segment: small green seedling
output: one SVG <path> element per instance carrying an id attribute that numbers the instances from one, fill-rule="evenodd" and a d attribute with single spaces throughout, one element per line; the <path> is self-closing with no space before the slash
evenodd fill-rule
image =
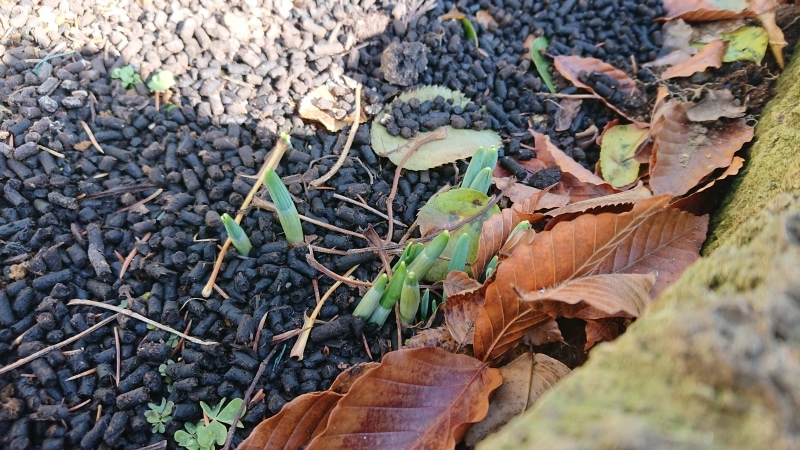
<path id="1" fill-rule="evenodd" d="M 420 308 L 420 289 L 418 279 L 415 273 L 411 271 L 409 271 L 406 276 L 402 286 L 399 309 L 401 318 L 407 325 L 413 325 L 416 317 L 417 312 Z"/>
<path id="2" fill-rule="evenodd" d="M 174 75 L 168 70 L 162 70 L 152 75 L 149 82 L 147 84 L 148 89 L 155 94 L 155 106 L 157 111 L 159 109 L 160 93 L 165 92 L 176 84 L 175 82 Z"/>
<path id="3" fill-rule="evenodd" d="M 202 401 L 200 403 L 205 418 L 196 424 L 184 423 L 185 430 L 179 430 L 175 432 L 174 437 L 178 445 L 189 450 L 216 450 L 216 445 L 224 445 L 228 431 L 228 426 L 232 426 L 238 412 L 243 403 L 242 399 L 232 399 L 223 410 L 222 406 L 225 402 L 225 397 L 214 408 Z M 236 428 L 244 428 L 243 424 L 239 421 Z"/>
<path id="4" fill-rule="evenodd" d="M 423 321 L 427 321 L 430 314 L 431 314 L 435 311 L 435 307 L 431 309 L 432 304 L 431 303 L 430 293 L 430 289 L 426 288 L 421 298 L 420 309 L 421 315 Z"/>
<path id="5" fill-rule="evenodd" d="M 226 213 L 223 213 L 221 217 L 225 229 L 235 248 L 236 248 L 240 255 L 244 256 L 248 256 L 252 246 L 250 241 L 247 235 L 238 223 Z"/>
<path id="6" fill-rule="evenodd" d="M 153 433 L 164 433 L 166 425 L 172 418 L 171 415 L 174 405 L 172 401 L 167 402 L 166 399 L 162 398 L 161 404 L 157 405 L 153 403 L 148 403 L 149 410 L 144 413 L 147 422 L 153 425 L 152 430 Z"/>
<path id="7" fill-rule="evenodd" d="M 361 301 L 352 314 L 358 316 L 366 320 L 369 318 L 377 307 L 385 289 L 388 281 L 388 278 L 386 274 L 382 274 L 373 284 L 363 297 Z"/>
<path id="8" fill-rule="evenodd" d="M 490 261 L 487 265 L 485 272 L 485 279 L 489 279 L 496 269 L 499 260 L 497 255 L 495 255 Z"/>
<path id="9" fill-rule="evenodd" d="M 281 179 L 273 169 L 268 168 L 265 173 L 265 184 L 275 206 L 278 217 L 285 234 L 287 242 L 291 245 L 302 243 L 304 239 L 302 228 L 297 210 L 291 197 L 286 187 Z"/>
<path id="10" fill-rule="evenodd" d="M 120 79 L 123 87 L 127 89 L 135 88 L 135 85 L 142 82 L 140 75 L 136 73 L 134 67 L 130 65 L 119 68 L 112 69 L 111 76 L 114 79 Z"/>
<path id="11" fill-rule="evenodd" d="M 167 383 L 167 389 L 170 394 L 174 391 L 173 380 L 166 373 L 166 368 L 171 365 L 176 363 L 170 359 L 164 363 L 159 366 L 159 372 L 162 377 L 164 382 Z"/>

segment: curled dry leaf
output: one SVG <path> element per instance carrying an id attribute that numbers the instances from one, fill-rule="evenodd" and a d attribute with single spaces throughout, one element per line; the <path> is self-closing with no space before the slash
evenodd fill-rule
<path id="1" fill-rule="evenodd" d="M 780 67 L 784 68 L 783 48 L 787 45 L 782 29 L 776 24 L 776 11 L 779 1 L 775 0 L 750 0 L 749 9 L 755 13 L 762 25 L 766 30 L 769 37 L 770 48 Z"/>
<path id="2" fill-rule="evenodd" d="M 472 426 L 464 438 L 467 446 L 472 447 L 515 417 L 526 411 L 547 391 L 570 372 L 569 368 L 557 360 L 543 354 L 536 354 L 526 353 L 500 369 L 503 377 L 503 385 L 492 395 L 487 416 L 481 421 Z"/>
<path id="3" fill-rule="evenodd" d="M 447 276 L 443 282 L 443 289 L 445 294 L 448 298 L 466 290 L 473 290 L 480 288 L 481 284 L 466 273 L 461 271 L 453 270 L 448 273 Z"/>
<path id="4" fill-rule="evenodd" d="M 515 204 L 523 202 L 543 191 L 520 183 L 514 183 L 504 194 Z M 541 209 L 552 209 L 567 205 L 570 200 L 570 196 L 561 194 L 554 194 L 548 191 L 539 204 Z M 497 189 L 504 190 L 509 186 L 510 181 L 506 178 L 492 177 Z"/>
<path id="5" fill-rule="evenodd" d="M 480 421 L 486 415 L 489 405 L 489 394 L 503 383 L 500 370 L 490 368 L 472 357 L 453 354 L 437 348 L 426 347 L 392 352 L 385 355 L 380 366 L 370 371 L 356 381 L 347 395 L 339 401 L 330 414 L 327 428 L 309 443 L 308 450 L 343 448 L 355 450 L 366 449 L 440 449 L 453 448 L 463 437 L 470 424 Z"/>
<path id="6" fill-rule="evenodd" d="M 707 97 L 687 110 L 687 118 L 693 122 L 706 122 L 717 121 L 720 117 L 733 118 L 737 118 L 743 116 L 746 110 L 745 106 L 740 105 L 737 99 L 735 99 L 731 91 L 727 89 L 722 90 L 709 90 Z"/>
<path id="7" fill-rule="evenodd" d="M 278 414 L 261 422 L 239 446 L 236 450 L 275 450 L 279 449 L 294 450 L 308 444 L 313 437 L 322 432 L 327 425 L 330 412 L 339 400 L 345 395 L 356 380 L 379 365 L 378 363 L 367 363 L 354 366 L 339 375 L 334 382 L 330 390 L 305 394 L 296 398 L 284 406 Z"/>
<path id="8" fill-rule="evenodd" d="M 664 0 L 663 5 L 666 12 L 664 19 L 670 20 L 680 18 L 689 21 L 713 21 L 731 19 L 743 17 L 752 17 L 753 13 L 747 10 L 748 3 L 747 0 Z"/>
<path id="9" fill-rule="evenodd" d="M 675 201 L 671 205 L 672 207 L 686 211 L 696 215 L 702 215 L 710 213 L 715 202 L 709 201 L 708 197 L 711 188 L 715 186 L 716 182 L 735 175 L 740 171 L 744 164 L 745 160 L 739 156 L 734 156 L 732 163 L 718 176 L 713 179 L 707 184 L 695 192 L 687 196 Z"/>
<path id="10" fill-rule="evenodd" d="M 582 104 L 582 100 L 576 99 L 564 99 L 559 103 L 559 107 L 555 119 L 555 131 L 567 131 L 571 126 L 573 121 L 579 112 Z"/>
<path id="11" fill-rule="evenodd" d="M 523 338 L 523 342 L 531 346 L 538 346 L 547 344 L 553 342 L 564 341 L 563 336 L 556 320 L 552 319 L 537 326 Z"/>
<path id="12" fill-rule="evenodd" d="M 618 322 L 621 319 L 609 319 L 586 320 L 585 328 L 586 340 L 584 351 L 587 351 L 594 346 L 597 342 L 604 341 L 612 341 L 621 334 L 622 330 Z"/>
<path id="13" fill-rule="evenodd" d="M 715 169 L 729 166 L 736 151 L 753 138 L 754 129 L 741 119 L 726 123 L 720 123 L 709 126 L 690 122 L 687 116 L 687 110 L 695 105 L 689 102 L 671 102 L 666 104 L 660 117 L 658 126 L 654 125 L 655 150 L 651 159 L 650 185 L 655 195 L 666 194 L 677 196 L 685 194 Z"/>
<path id="14" fill-rule="evenodd" d="M 635 240 L 636 246 L 623 245 L 633 237 L 638 227 L 664 210 L 669 197 L 661 196 L 641 200 L 634 205 L 631 211 L 622 214 L 604 213 L 596 215 L 584 214 L 573 220 L 559 223 L 552 230 L 539 233 L 530 244 L 517 246 L 510 257 L 498 265 L 494 281 L 485 288 L 484 300 L 476 319 L 473 346 L 476 357 L 486 361 L 497 361 L 533 328 L 551 319 L 535 302 L 522 302 L 518 292 L 537 291 L 554 286 L 565 281 L 595 274 L 622 272 L 625 267 L 615 265 L 613 260 L 625 258 L 616 255 L 623 250 L 647 252 L 647 241 Z M 605 261 L 612 257 L 610 265 Z"/>
<path id="15" fill-rule="evenodd" d="M 484 27 L 484 29 L 489 30 L 491 26 L 497 27 L 498 25 L 492 15 L 486 10 L 480 10 L 475 13 L 475 21 Z"/>
<path id="16" fill-rule="evenodd" d="M 345 127 L 348 123 L 352 123 L 353 117 L 346 117 L 342 120 L 337 120 L 331 111 L 325 111 L 313 104 L 320 101 L 329 103 L 333 108 L 338 102 L 326 86 L 321 85 L 307 94 L 300 102 L 299 113 L 302 118 L 317 121 L 323 124 L 329 131 L 334 132 L 339 131 Z"/>
<path id="17" fill-rule="evenodd" d="M 632 204 L 640 200 L 652 197 L 650 191 L 640 182 L 635 188 L 610 195 L 575 203 L 549 211 L 546 215 L 554 218 L 547 224 L 546 229 L 551 229 L 555 225 L 554 220 L 558 219 L 557 222 L 566 219 L 572 219 L 578 214 L 591 211 L 595 213 L 600 211 L 601 208 L 614 207 L 621 205 Z"/>
<path id="18" fill-rule="evenodd" d="M 534 148 L 538 159 L 544 162 L 547 166 L 556 165 L 561 169 L 563 173 L 571 175 L 580 182 L 601 186 L 609 184 L 601 178 L 578 163 L 572 158 L 567 155 L 561 150 L 552 144 L 549 137 L 531 129 L 529 132 L 533 136 L 535 144 Z"/>
<path id="19" fill-rule="evenodd" d="M 706 45 L 696 54 L 689 59 L 683 62 L 668 68 L 662 74 L 660 78 L 664 80 L 679 77 L 689 77 L 695 73 L 703 71 L 710 67 L 717 68 L 721 67 L 723 59 L 728 46 L 726 42 L 722 41 L 716 41 Z"/>
<path id="20" fill-rule="evenodd" d="M 697 53 L 697 49 L 691 45 L 694 28 L 681 19 L 677 19 L 664 24 L 662 29 L 663 39 L 663 44 L 658 58 L 642 65 L 646 67 L 669 66 L 678 64 L 689 59 L 693 55 Z"/>
<path id="21" fill-rule="evenodd" d="M 636 120 L 612 104 L 605 98 L 596 93 L 593 88 L 580 81 L 577 76 L 582 70 L 588 73 L 595 72 L 600 72 L 615 79 L 619 84 L 617 90 L 627 96 L 640 95 L 635 83 L 629 76 L 622 71 L 601 60 L 594 58 L 584 58 L 577 56 L 556 56 L 554 59 L 554 65 L 557 71 L 576 86 L 587 90 L 603 102 L 610 108 L 622 116 L 634 123 L 641 125 L 647 125 L 644 123 Z"/>
<path id="22" fill-rule="evenodd" d="M 455 340 L 448 329 L 444 327 L 438 327 L 436 328 L 429 328 L 422 330 L 416 334 L 406 342 L 405 347 L 409 349 L 428 347 L 436 347 L 441 349 L 450 353 L 456 353 L 460 351 L 463 345 Z"/>
<path id="23" fill-rule="evenodd" d="M 445 323 L 448 331 L 455 341 L 461 346 L 472 345 L 475 322 L 479 310 L 478 303 L 481 298 L 477 288 L 469 290 L 462 290 L 459 294 L 452 297 L 448 297 L 448 301 L 443 305 Z"/>

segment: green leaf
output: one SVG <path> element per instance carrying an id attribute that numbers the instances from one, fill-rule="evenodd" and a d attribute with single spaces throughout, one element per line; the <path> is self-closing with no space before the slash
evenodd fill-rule
<path id="1" fill-rule="evenodd" d="M 229 425 L 232 425 L 236 415 L 238 413 L 239 409 L 243 403 L 243 400 L 239 398 L 235 398 L 221 411 L 217 417 L 218 421 L 225 423 Z"/>
<path id="2" fill-rule="evenodd" d="M 603 178 L 614 187 L 619 187 L 627 185 L 633 182 L 638 178 L 640 163 L 634 159 L 635 154 L 649 134 L 649 130 L 639 128 L 634 125 L 617 125 L 607 130 L 603 135 L 600 156 L 600 165 Z"/>
<path id="3" fill-rule="evenodd" d="M 551 93 L 555 93 L 557 92 L 552 80 L 549 70 L 549 63 L 544 58 L 542 51 L 548 47 L 549 42 L 543 35 L 534 40 L 531 46 L 530 54 L 536 68 L 540 76 L 547 86 Z"/>
<path id="4" fill-rule="evenodd" d="M 152 424 L 159 423 L 160 421 L 160 417 L 158 413 L 155 411 L 149 410 L 144 413 L 144 415 L 147 421 L 148 422 Z"/>
<path id="5" fill-rule="evenodd" d="M 459 160 L 469 158 L 481 147 L 487 148 L 493 145 L 499 148 L 503 146 L 499 135 L 495 131 L 486 129 L 480 131 L 464 129 L 456 129 L 450 126 L 446 126 L 447 132 L 446 138 L 429 142 L 421 146 L 409 158 L 404 167 L 409 170 L 424 170 Z M 414 142 L 431 134 L 431 132 L 421 132 L 410 141 L 399 136 L 392 136 L 380 122 L 387 113 L 392 109 L 388 104 L 385 109 L 379 113 L 373 123 L 371 130 L 371 142 L 373 150 L 380 156 L 388 157 L 394 164 L 400 164 Z M 405 102 L 413 98 L 417 98 L 422 102 L 433 99 L 440 94 L 445 100 L 454 99 L 454 106 L 466 106 L 470 101 L 460 92 L 451 90 L 440 86 L 426 86 L 403 94 L 397 98 Z"/>
<path id="6" fill-rule="evenodd" d="M 152 76 L 150 81 L 147 85 L 150 90 L 154 92 L 161 92 L 165 91 L 175 85 L 174 75 L 169 70 L 162 70 Z"/>
<path id="7" fill-rule="evenodd" d="M 121 69 L 119 68 L 114 68 L 111 73 L 112 80 L 113 79 L 117 79 L 121 78 Z"/>
<path id="8" fill-rule="evenodd" d="M 216 430 L 213 426 L 214 424 L 218 425 L 223 428 L 224 433 L 224 426 L 214 421 L 207 426 L 202 424 L 198 426 L 197 431 L 197 440 L 198 444 L 202 447 L 208 447 L 213 446 L 217 439 Z"/>
<path id="9" fill-rule="evenodd" d="M 201 408 L 209 418 L 209 419 L 213 419 L 216 418 L 216 413 L 214 413 L 212 408 L 206 403 L 204 401 L 200 401 L 200 404 Z M 224 397 L 220 402 L 224 402 Z"/>
<path id="10" fill-rule="evenodd" d="M 760 65 L 762 60 L 765 55 L 769 40 L 767 32 L 764 28 L 755 26 L 745 26 L 731 32 L 722 34 L 723 39 L 729 41 L 727 50 L 723 58 L 723 62 L 744 61 L 752 61 Z"/>
<path id="11" fill-rule="evenodd" d="M 465 17 L 461 19 L 464 30 L 466 38 L 473 40 L 476 46 L 478 46 L 478 41 L 476 32 L 471 22 Z"/>
<path id="12" fill-rule="evenodd" d="M 173 401 L 168 401 L 162 411 L 162 415 L 167 416 L 169 416 L 172 412 L 174 405 Z"/>
<path id="13" fill-rule="evenodd" d="M 488 195 L 469 189 L 461 188 L 448 191 L 434 197 L 424 206 L 420 210 L 418 214 L 418 223 L 423 236 L 454 225 L 463 220 L 472 217 L 480 212 L 490 201 Z M 500 212 L 499 208 L 495 205 L 480 217 L 450 233 L 454 236 L 458 236 L 462 233 L 466 233 L 469 240 L 467 256 L 467 262 L 473 262 L 477 255 L 477 248 L 483 222 L 492 215 Z M 450 239 L 446 248 L 437 261 L 423 279 L 430 281 L 436 281 L 444 279 L 447 273 L 448 264 L 459 239 Z"/>
<path id="14" fill-rule="evenodd" d="M 197 425 L 190 423 L 185 423 L 184 425 L 187 431 L 192 434 L 196 434 L 197 430 Z"/>
<path id="15" fill-rule="evenodd" d="M 174 435 L 175 440 L 180 446 L 185 448 L 188 450 L 199 450 L 200 446 L 194 434 L 190 434 L 183 430 L 177 430 Z M 189 424 L 186 424 L 188 430 Z"/>

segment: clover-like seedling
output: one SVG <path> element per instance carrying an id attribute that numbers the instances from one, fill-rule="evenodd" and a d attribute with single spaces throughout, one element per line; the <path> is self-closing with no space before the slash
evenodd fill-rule
<path id="1" fill-rule="evenodd" d="M 166 368 L 170 365 L 176 363 L 171 359 L 164 363 L 159 366 L 159 372 L 163 379 L 166 384 L 167 382 L 167 389 L 171 394 L 174 390 L 173 381 L 166 373 Z"/>
<path id="2" fill-rule="evenodd" d="M 155 106 L 157 111 L 159 109 L 160 93 L 167 91 L 169 89 L 175 85 L 175 80 L 173 74 L 168 70 L 162 70 L 152 75 L 149 82 L 147 84 L 148 89 L 155 94 Z"/>
<path id="3" fill-rule="evenodd" d="M 162 398 L 161 404 L 157 405 L 153 403 L 148 403 L 149 410 L 144 413 L 147 422 L 153 425 L 152 430 L 153 433 L 164 433 L 166 424 L 172 419 L 171 415 L 174 405 L 172 401 L 167 402 L 166 399 Z"/>
<path id="4" fill-rule="evenodd" d="M 119 68 L 112 69 L 111 76 L 114 79 L 120 79 L 123 87 L 127 89 L 134 88 L 136 84 L 141 83 L 142 81 L 140 75 L 136 73 L 134 67 L 130 65 Z"/>
<path id="5" fill-rule="evenodd" d="M 243 403 L 242 399 L 232 399 L 223 410 L 222 406 L 226 401 L 225 397 L 213 408 L 204 402 L 200 402 L 205 418 L 196 424 L 184 423 L 185 430 L 177 430 L 174 437 L 179 445 L 189 450 L 215 450 L 217 445 L 224 445 L 227 436 L 228 426 L 232 426 L 239 410 Z M 243 424 L 239 421 L 236 428 L 244 428 Z"/>

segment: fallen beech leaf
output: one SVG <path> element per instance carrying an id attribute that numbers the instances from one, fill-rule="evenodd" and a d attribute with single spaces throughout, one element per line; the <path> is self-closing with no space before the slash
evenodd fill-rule
<path id="1" fill-rule="evenodd" d="M 707 97 L 687 110 L 687 118 L 693 122 L 706 122 L 717 121 L 720 117 L 735 118 L 743 116 L 746 110 L 746 107 L 739 105 L 730 90 L 725 89 L 723 90 L 709 90 Z"/>
<path id="2" fill-rule="evenodd" d="M 339 394 L 347 394 L 355 381 L 365 374 L 369 371 L 379 366 L 381 364 L 377 362 L 368 362 L 364 363 L 360 363 L 350 367 L 338 375 L 332 384 L 329 390 Z"/>
<path id="3" fill-rule="evenodd" d="M 317 121 L 323 124 L 329 131 L 334 132 L 339 131 L 345 127 L 348 123 L 352 123 L 353 117 L 347 117 L 342 120 L 337 120 L 331 111 L 325 111 L 314 105 L 314 101 L 321 101 L 330 103 L 332 107 L 336 107 L 337 101 L 325 85 L 321 85 L 307 94 L 300 102 L 299 113 L 302 118 Z"/>
<path id="4" fill-rule="evenodd" d="M 695 192 L 686 197 L 680 199 L 673 202 L 670 206 L 689 212 L 696 215 L 702 215 L 710 213 L 714 203 L 708 200 L 707 197 L 710 189 L 715 186 L 716 182 L 737 174 L 743 166 L 745 160 L 739 156 L 734 156 L 732 163 L 726 168 L 724 172 L 712 180 L 707 184 Z"/>
<path id="5" fill-rule="evenodd" d="M 585 328 L 586 340 L 584 351 L 587 351 L 594 346 L 597 342 L 604 341 L 611 341 L 621 334 L 620 325 L 616 322 L 620 319 L 601 319 L 597 320 L 586 320 Z"/>
<path id="6" fill-rule="evenodd" d="M 574 119 L 579 112 L 582 104 L 582 100 L 574 99 L 564 99 L 559 103 L 559 107 L 555 119 L 555 131 L 567 131 L 571 126 Z"/>
<path id="7" fill-rule="evenodd" d="M 409 349 L 428 347 L 436 347 L 450 353 L 456 353 L 464 346 L 455 340 L 448 329 L 444 327 L 438 327 L 436 328 L 429 328 L 422 330 L 416 334 L 406 342 L 405 347 Z"/>
<path id="8" fill-rule="evenodd" d="M 563 336 L 558 324 L 555 319 L 552 319 L 534 327 L 523 339 L 524 342 L 532 346 L 538 346 L 547 344 L 553 342 L 563 341 Z"/>
<path id="9" fill-rule="evenodd" d="M 727 50 L 723 57 L 723 62 L 744 61 L 752 61 L 760 65 L 765 53 L 769 42 L 769 38 L 765 29 L 761 27 L 745 26 L 733 31 L 729 33 L 723 33 L 723 39 L 729 41 Z"/>
<path id="10" fill-rule="evenodd" d="M 475 21 L 484 27 L 484 29 L 489 30 L 491 26 L 497 27 L 498 25 L 492 15 L 486 10 L 478 10 L 475 15 Z"/>
<path id="11" fill-rule="evenodd" d="M 543 191 L 520 183 L 515 183 L 506 191 L 505 195 L 515 204 L 525 201 Z M 556 208 L 567 205 L 570 200 L 568 195 L 553 194 L 549 192 L 541 199 L 540 206 L 542 210 Z M 497 189 L 504 190 L 509 186 L 509 180 L 505 178 L 492 177 Z"/>
<path id="12" fill-rule="evenodd" d="M 650 133 L 649 128 L 641 128 L 634 125 L 617 125 L 604 131 L 601 139 L 600 165 L 604 179 L 613 187 L 618 188 L 627 185 L 636 181 L 639 175 L 640 163 L 634 158 L 642 144 L 648 137 Z"/>
<path id="13" fill-rule="evenodd" d="M 90 141 L 81 141 L 75 144 L 74 143 L 73 149 L 81 152 L 85 151 L 93 145 Z"/>
<path id="14" fill-rule="evenodd" d="M 601 185 L 586 183 L 580 181 L 570 173 L 563 173 L 561 181 L 553 187 L 552 193 L 558 194 L 567 195 L 570 203 L 578 202 L 598 197 L 610 195 L 618 191 L 609 184 L 605 183 Z"/>
<path id="15" fill-rule="evenodd" d="M 443 305 L 445 324 L 450 334 L 457 343 L 462 346 L 472 344 L 475 320 L 477 316 L 479 296 L 473 295 L 478 289 L 463 290 L 459 293 L 452 296 L 448 296 L 448 300 Z"/>
<path id="16" fill-rule="evenodd" d="M 466 273 L 461 271 L 453 270 L 448 273 L 443 283 L 444 294 L 450 297 L 465 290 L 473 290 L 478 288 L 482 285 Z"/>
<path id="17" fill-rule="evenodd" d="M 691 123 L 685 114 L 694 104 L 687 102 L 671 102 L 663 108 L 659 126 L 654 125 L 653 135 L 656 147 L 651 160 L 650 185 L 655 195 L 667 193 L 677 197 L 684 194 L 694 187 L 706 176 L 717 168 L 729 166 L 736 151 L 753 138 L 754 128 L 746 124 L 745 119 L 738 119 L 732 122 L 715 124 L 710 128 L 698 123 Z"/>
<path id="18" fill-rule="evenodd" d="M 551 317 L 555 314 L 570 318 L 578 311 L 586 307 L 592 307 L 609 317 L 625 316 L 630 317 L 640 317 L 650 302 L 650 297 L 648 293 L 655 282 L 656 277 L 652 273 L 646 274 L 635 274 L 614 273 L 589 276 L 569 280 L 552 288 L 536 291 L 518 291 L 522 300 L 528 302 L 546 302 L 542 309 L 550 313 Z"/>
<path id="19" fill-rule="evenodd" d="M 622 243 L 631 237 L 637 228 L 649 218 L 663 210 L 668 200 L 667 195 L 641 200 L 634 205 L 631 211 L 622 214 L 604 213 L 596 215 L 584 214 L 573 220 L 559 223 L 552 230 L 539 233 L 529 245 L 518 245 L 510 257 L 498 264 L 494 281 L 485 288 L 484 299 L 475 323 L 473 346 L 476 357 L 485 361 L 497 361 L 533 328 L 552 318 L 541 311 L 535 302 L 521 302 L 518 291 L 536 291 L 554 286 L 565 281 L 593 274 Z"/>
<path id="20" fill-rule="evenodd" d="M 699 257 L 699 250 L 705 240 L 709 221 L 708 215 L 699 216 L 670 207 L 649 216 L 625 238 L 620 241 L 597 267 L 593 270 L 592 274 L 616 273 L 643 274 L 655 272 L 658 276 L 650 292 L 651 298 L 657 298 L 661 292 L 674 282 L 683 271 Z"/>
<path id="21" fill-rule="evenodd" d="M 697 23 L 693 27 L 693 32 L 690 41 L 694 44 L 700 43 L 707 44 L 711 43 L 715 41 L 723 40 L 723 33 L 728 33 L 747 25 L 747 20 L 741 18 L 710 22 Z"/>
<path id="22" fill-rule="evenodd" d="M 554 65 L 557 71 L 577 87 L 586 89 L 617 113 L 634 123 L 641 125 L 647 125 L 634 119 L 611 103 L 605 98 L 595 92 L 593 88 L 578 80 L 578 75 L 582 70 L 588 73 L 595 72 L 600 72 L 615 79 L 619 84 L 617 90 L 627 96 L 640 95 L 635 83 L 629 76 L 622 71 L 596 58 L 584 58 L 577 56 L 562 56 L 554 57 Z"/>
<path id="23" fill-rule="evenodd" d="M 308 450 L 343 448 L 354 450 L 365 449 L 429 449 L 452 448 L 462 439 L 470 424 L 480 421 L 486 415 L 489 405 L 489 394 L 503 383 L 500 370 L 490 368 L 472 357 L 453 354 L 437 348 L 426 347 L 392 352 L 385 355 L 380 366 L 370 371 L 354 383 L 351 390 L 331 411 L 327 428 L 309 443 Z"/>
<path id="24" fill-rule="evenodd" d="M 544 135 L 531 129 L 529 132 L 534 138 L 537 159 L 541 160 L 548 165 L 557 165 L 561 169 L 563 173 L 572 175 L 579 181 L 583 183 L 588 183 L 596 185 L 608 185 L 607 182 L 579 164 L 572 158 L 568 156 L 551 142 L 549 136 Z"/>
<path id="25" fill-rule="evenodd" d="M 686 61 L 668 68 L 662 73 L 661 80 L 679 77 L 688 77 L 697 72 L 705 71 L 709 67 L 720 68 L 728 46 L 724 41 L 717 41 L 706 45 L 696 54 Z"/>
<path id="26" fill-rule="evenodd" d="M 627 204 L 632 204 L 643 199 L 652 197 L 650 191 L 640 182 L 636 187 L 630 190 L 571 204 L 566 206 L 549 211 L 546 215 L 554 218 L 546 225 L 545 229 L 551 229 L 555 225 L 553 221 L 559 219 L 563 220 L 563 216 L 571 216 L 570 219 L 576 217 L 573 215 L 590 211 L 597 212 L 598 209 L 611 206 L 617 206 Z"/>
<path id="27" fill-rule="evenodd" d="M 693 27 L 681 19 L 679 19 L 665 23 L 662 29 L 663 41 L 662 47 L 658 58 L 650 62 L 643 64 L 643 67 L 670 66 L 678 64 L 689 59 L 693 55 L 697 53 L 697 49 L 690 45 L 693 34 Z"/>
<path id="28" fill-rule="evenodd" d="M 666 12 L 664 19 L 668 20 L 680 18 L 689 21 L 713 21 L 753 16 L 751 12 L 747 10 L 748 3 L 747 0 L 664 0 L 663 5 Z"/>
<path id="29" fill-rule="evenodd" d="M 465 443 L 468 447 L 472 447 L 515 417 L 523 413 L 529 408 L 547 391 L 570 372 L 569 368 L 559 361 L 544 354 L 536 354 L 526 353 L 500 369 L 503 377 L 503 383 L 491 397 L 487 416 L 481 421 L 472 426 L 465 436 Z"/>

